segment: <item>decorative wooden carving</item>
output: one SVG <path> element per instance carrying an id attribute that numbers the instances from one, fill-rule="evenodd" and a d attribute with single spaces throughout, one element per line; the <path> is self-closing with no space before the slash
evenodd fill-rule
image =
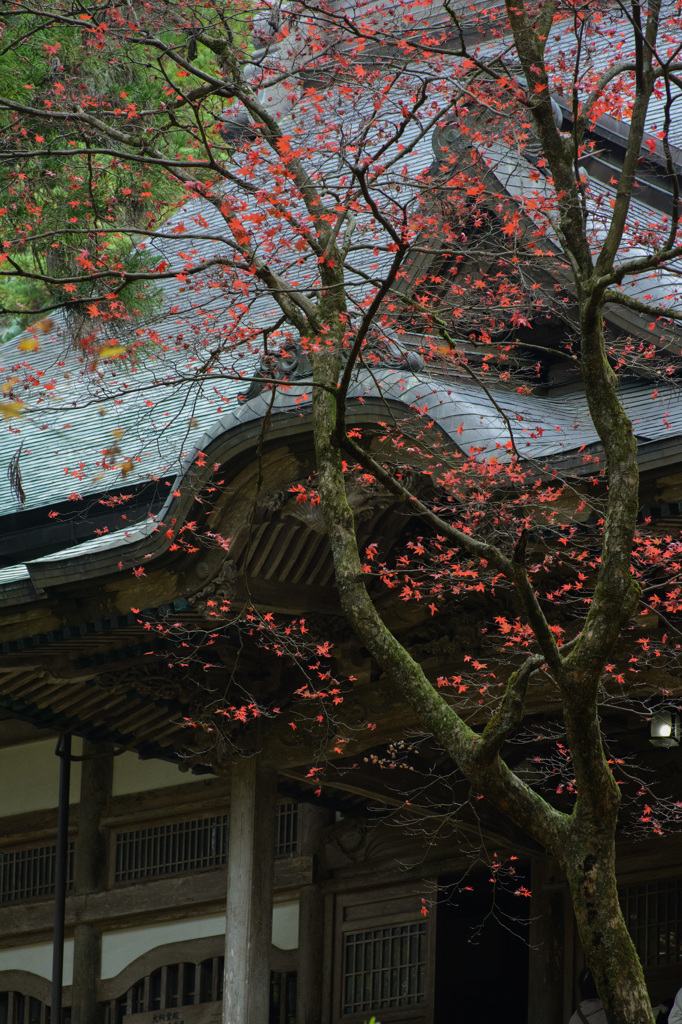
<path id="1" fill-rule="evenodd" d="M 119 693 L 131 690 L 143 697 L 147 696 L 167 700 L 179 700 L 185 702 L 188 696 L 187 685 L 176 679 L 167 671 L 163 672 L 159 665 L 155 663 L 149 665 L 141 664 L 115 672 L 104 673 L 96 677 L 92 684 L 100 688 Z"/>
<path id="2" fill-rule="evenodd" d="M 321 535 L 325 533 L 325 526 L 318 502 L 298 501 L 294 488 L 310 485 L 306 479 L 292 482 L 290 488 L 272 491 L 262 497 L 259 502 L 259 508 L 265 512 L 261 519 L 267 520 L 272 519 L 277 512 L 284 518 L 290 517 L 298 520 L 314 532 Z M 361 521 L 374 515 L 380 508 L 388 508 L 395 500 L 384 488 L 372 483 L 365 484 L 350 479 L 347 484 L 347 499 L 356 519 Z"/>
<path id="3" fill-rule="evenodd" d="M 233 560 L 229 558 L 225 558 L 215 574 L 202 588 L 186 597 L 190 607 L 201 612 L 206 611 L 206 602 L 212 600 L 217 603 L 212 610 L 216 615 L 220 615 L 220 606 L 234 598 L 239 571 Z M 207 563 L 200 563 L 201 566 Z"/>

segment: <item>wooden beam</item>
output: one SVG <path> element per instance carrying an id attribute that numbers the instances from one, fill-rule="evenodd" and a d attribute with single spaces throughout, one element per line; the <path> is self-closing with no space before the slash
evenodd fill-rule
<path id="1" fill-rule="evenodd" d="M 299 899 L 299 945 L 296 1016 L 297 1024 L 319 1024 L 322 1013 L 322 1004 L 324 961 L 324 897 L 318 881 L 319 875 L 317 869 L 309 885 L 301 887 Z M 332 812 L 307 804 L 300 804 L 299 809 L 299 847 L 303 853 L 312 856 L 318 865 L 321 858 L 325 830 L 333 819 Z"/>
<path id="2" fill-rule="evenodd" d="M 107 841 L 103 826 L 108 811 L 111 794 L 113 775 L 113 752 L 110 745 L 85 741 L 83 745 L 83 757 L 81 773 L 80 799 L 78 813 L 78 832 L 75 854 L 74 890 L 78 893 L 89 893 L 105 890 L 107 883 Z"/>
<path id="3" fill-rule="evenodd" d="M 102 892 L 67 896 L 66 917 L 67 935 L 79 924 L 88 923 L 107 931 L 147 924 L 152 917 L 156 921 L 186 920 L 191 917 L 221 913 L 225 906 L 226 877 L 224 867 L 194 874 L 155 879 Z M 0 948 L 9 948 L 49 940 L 54 916 L 53 903 L 49 900 L 0 905 Z M 311 881 L 312 873 L 312 857 L 294 857 L 275 860 L 275 891 L 288 893 Z"/>
<path id="4" fill-rule="evenodd" d="M 276 790 L 276 770 L 257 756 L 244 759 L 233 767 L 230 812 L 230 840 L 228 862 L 223 1024 L 269 1024 L 270 958 L 272 923 Z"/>
<path id="5" fill-rule="evenodd" d="M 106 890 L 108 875 L 107 840 L 103 825 L 110 799 L 113 775 L 112 749 L 109 745 L 85 742 L 83 748 L 80 800 L 78 816 L 78 832 L 76 842 L 74 888 L 76 893 L 81 895 Z M 98 1024 L 103 1018 L 103 1008 L 98 1001 L 98 986 L 101 970 L 101 929 L 88 922 L 82 922 L 74 928 L 74 956 L 72 998 L 72 1024 Z"/>

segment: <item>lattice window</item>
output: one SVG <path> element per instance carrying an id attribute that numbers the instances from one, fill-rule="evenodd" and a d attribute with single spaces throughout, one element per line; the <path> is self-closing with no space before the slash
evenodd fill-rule
<path id="1" fill-rule="evenodd" d="M 170 1022 L 183 1019 L 182 1007 L 219 1002 L 223 999 L 224 956 L 208 957 L 199 964 L 189 963 L 172 964 L 155 970 L 148 976 L 139 980 L 122 995 L 106 1004 L 105 1011 L 105 1024 L 123 1024 L 130 1015 L 159 1011 L 157 1019 Z M 294 1024 L 296 1011 L 296 972 L 271 972 L 269 1024 Z M 13 1019 L 9 1024 L 23 1024 L 23 1020 Z M 0 1024 L 6 1023 L 0 1015 Z"/>
<path id="2" fill-rule="evenodd" d="M 298 846 L 298 805 L 289 799 L 278 804 L 276 819 L 276 835 L 275 852 L 276 856 L 286 856 L 296 854 Z"/>
<path id="3" fill-rule="evenodd" d="M 172 964 L 153 971 L 148 977 L 140 979 L 124 994 L 108 1003 L 105 1009 L 105 1024 L 122 1024 L 129 1015 L 155 1011 L 165 1011 L 197 1004 L 220 1001 L 223 991 L 224 957 L 213 957 L 205 960 L 199 964 L 189 963 Z M 164 1021 L 181 1020 L 183 1015 L 180 1011 L 176 1014 L 162 1014 Z"/>
<path id="4" fill-rule="evenodd" d="M 297 992 L 297 971 L 272 971 L 270 978 L 270 1000 L 268 1024 L 295 1024 L 296 1018 Z"/>
<path id="5" fill-rule="evenodd" d="M 2 991 L 0 995 L 0 1024 L 50 1024 L 50 1007 L 36 998 L 14 991 Z M 62 1024 L 71 1024 L 71 1010 L 68 1006 L 62 1009 Z"/>
<path id="6" fill-rule="evenodd" d="M 224 815 L 187 821 L 153 826 L 115 834 L 115 883 L 122 883 L 144 878 L 221 866 L 227 862 L 228 830 L 228 816 Z"/>
<path id="7" fill-rule="evenodd" d="M 54 895 L 57 844 L 51 844 L 3 852 L 0 858 L 0 903 L 33 898 L 46 897 Z M 73 886 L 73 870 L 74 842 L 69 842 L 67 885 L 70 890 Z"/>
<path id="8" fill-rule="evenodd" d="M 668 880 L 652 882 L 621 888 L 620 899 L 626 922 L 641 962 L 646 967 L 682 961 L 682 880 Z"/>
<path id="9" fill-rule="evenodd" d="M 425 997 L 426 941 L 426 923 L 420 922 L 346 933 L 344 941 L 344 967 L 343 1010 L 345 1014 L 379 1010 L 422 1003 Z"/>

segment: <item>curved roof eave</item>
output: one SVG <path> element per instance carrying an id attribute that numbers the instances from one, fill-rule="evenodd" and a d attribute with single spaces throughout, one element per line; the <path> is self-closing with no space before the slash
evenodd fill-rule
<path id="1" fill-rule="evenodd" d="M 349 393 L 349 422 L 375 425 L 385 420 L 417 415 L 430 423 L 461 452 L 474 451 L 478 458 L 510 458 L 510 432 L 519 455 L 541 467 L 559 462 L 579 472 L 580 452 L 601 446 L 582 396 L 557 400 L 499 390 L 493 392 L 470 382 L 447 380 L 385 367 L 359 373 Z M 268 412 L 267 443 L 311 439 L 311 381 L 299 379 L 276 393 L 264 392 L 219 418 L 201 437 L 192 456 L 183 462 L 161 512 L 135 526 L 97 537 L 37 559 L 0 570 L 0 602 L 26 603 L 40 598 L 48 586 L 97 577 L 159 558 L 173 543 L 158 526 L 170 515 L 181 523 L 190 515 L 195 494 L 210 478 L 218 465 L 228 475 L 239 467 L 261 440 L 265 418 Z M 650 395 L 648 387 L 625 386 L 621 395 L 643 445 L 642 456 L 650 459 L 650 448 L 670 439 L 682 433 L 682 408 L 675 410 L 674 423 L 659 419 L 672 400 L 665 387 Z"/>
<path id="2" fill-rule="evenodd" d="M 136 526 L 100 536 L 0 572 L 0 601 L 29 602 L 38 599 L 46 587 L 100 576 L 138 564 L 143 557 L 147 563 L 163 555 L 172 544 L 158 526 L 170 514 L 180 521 L 188 516 L 196 491 L 208 480 L 217 464 L 227 471 L 257 445 L 262 432 L 265 414 L 270 410 L 267 443 L 305 437 L 311 433 L 310 382 L 301 381 L 279 391 L 273 400 L 271 393 L 261 394 L 218 420 L 200 439 L 194 454 L 182 465 L 164 507 L 157 515 Z M 484 390 L 474 385 L 434 380 L 398 370 L 384 368 L 359 376 L 350 393 L 349 421 L 357 423 L 372 423 L 402 415 L 423 415 L 462 452 L 475 448 L 483 455 L 508 458 L 508 424 L 504 417 L 513 413 L 515 406 L 529 408 L 545 421 L 553 403 L 527 395 L 522 399 L 513 393 L 504 393 L 505 404 L 511 407 L 504 416 Z M 553 458 L 594 439 L 593 430 L 588 438 L 583 429 L 562 440 L 556 432 L 544 441 L 539 419 L 528 419 L 529 437 L 518 443 L 533 448 L 527 454 L 540 459 Z M 562 438 L 574 413 L 572 409 L 561 431 Z"/>

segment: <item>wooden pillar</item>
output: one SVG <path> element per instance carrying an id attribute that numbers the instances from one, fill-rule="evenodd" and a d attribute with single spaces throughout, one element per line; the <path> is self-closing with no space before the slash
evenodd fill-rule
<path id="1" fill-rule="evenodd" d="M 232 768 L 227 890 L 223 1024 L 268 1024 L 269 1007 L 276 798 L 276 771 L 257 756 L 240 759 Z"/>
<path id="2" fill-rule="evenodd" d="M 78 816 L 78 834 L 75 851 L 74 889 L 77 894 L 85 894 L 106 889 L 108 880 L 107 839 L 101 823 L 108 811 L 113 773 L 113 759 L 110 745 L 85 742 L 83 748 L 80 801 Z M 96 1024 L 103 1019 L 103 1005 L 98 1004 L 98 986 L 101 970 L 101 932 L 90 924 L 76 924 L 74 931 L 74 958 L 72 1000 L 72 1024 Z"/>
<path id="3" fill-rule="evenodd" d="M 564 888 L 560 871 L 553 861 L 537 857 L 532 859 L 531 870 L 531 888 L 532 892 L 529 963 L 529 997 L 528 1024 L 562 1024 L 564 1017 Z"/>
<path id="4" fill-rule="evenodd" d="M 313 857 L 313 882 L 301 888 L 299 907 L 299 935 L 296 1024 L 320 1024 L 322 1017 L 322 1002 L 324 959 L 324 897 L 318 884 L 319 862 L 322 850 L 324 830 L 334 817 L 331 811 L 308 804 L 300 804 L 298 809 L 299 819 L 299 853 Z"/>
<path id="5" fill-rule="evenodd" d="M 72 737 L 69 733 L 60 735 L 56 751 L 60 759 L 58 814 L 54 893 L 54 915 L 51 997 L 51 1019 L 61 1024 L 62 1015 L 64 943 L 65 937 L 65 911 L 68 876 L 69 848 L 68 827 L 69 823 L 70 779 Z"/>

